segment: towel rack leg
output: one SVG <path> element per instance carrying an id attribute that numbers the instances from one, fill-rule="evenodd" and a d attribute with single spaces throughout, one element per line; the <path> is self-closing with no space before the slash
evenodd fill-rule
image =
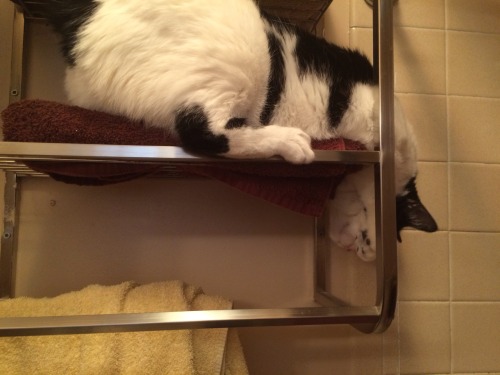
<path id="1" fill-rule="evenodd" d="M 377 274 L 377 287 L 376 308 L 380 318 L 376 324 L 353 325 L 359 330 L 368 333 L 383 332 L 388 328 L 394 316 L 397 298 L 397 262 L 395 188 L 394 161 L 394 71 L 393 48 L 393 17 L 392 0 L 378 0 L 374 2 L 373 12 L 374 78 L 378 82 L 380 99 L 379 103 L 380 149 L 379 162 L 374 165 L 375 200 L 376 208 Z M 329 256 L 329 245 L 326 238 L 326 229 L 327 221 L 325 216 L 315 221 L 315 300 L 325 306 L 340 305 L 346 305 L 327 292 Z"/>
<path id="2" fill-rule="evenodd" d="M 17 243 L 17 210 L 18 198 L 17 189 L 18 181 L 17 174 L 13 172 L 6 172 L 5 177 L 4 204 L 4 227 L 1 240 L 0 259 L 0 299 L 13 297 L 14 293 L 15 267 Z"/>
<path id="3" fill-rule="evenodd" d="M 375 169 L 375 174 L 377 222 L 377 303 L 380 313 L 380 319 L 375 327 L 356 327 L 362 331 L 369 332 L 383 332 L 388 328 L 394 316 L 396 306 L 398 278 L 397 271 L 396 216 L 395 181 L 395 163 L 394 156 L 395 152 L 394 137 L 394 63 L 393 40 L 393 5 L 391 0 L 378 0 L 374 2 L 373 17 L 373 25 L 375 78 L 379 85 L 379 94 L 380 158 L 380 164 Z"/>
<path id="4" fill-rule="evenodd" d="M 328 235 L 329 219 L 328 206 L 322 216 L 315 219 L 314 226 L 314 271 L 313 275 L 314 279 L 314 300 L 318 303 L 323 306 L 331 307 L 348 306 L 348 303 L 339 298 L 329 291 L 331 282 L 331 247 L 332 245 Z"/>

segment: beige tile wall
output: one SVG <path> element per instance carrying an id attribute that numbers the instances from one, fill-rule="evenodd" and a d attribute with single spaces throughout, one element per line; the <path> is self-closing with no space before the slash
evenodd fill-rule
<path id="1" fill-rule="evenodd" d="M 395 21 L 395 86 L 409 119 L 414 125 L 419 142 L 419 191 L 438 222 L 440 231 L 430 235 L 408 230 L 404 235 L 400 253 L 399 319 L 389 335 L 397 331 L 399 349 L 383 352 L 397 366 L 397 370 L 384 368 L 383 373 L 421 374 L 500 373 L 500 271 L 500 193 L 500 153 L 497 148 L 500 137 L 500 0 L 399 0 L 394 9 Z M 372 56 L 371 37 L 371 12 L 363 0 L 350 0 L 350 44 Z"/>

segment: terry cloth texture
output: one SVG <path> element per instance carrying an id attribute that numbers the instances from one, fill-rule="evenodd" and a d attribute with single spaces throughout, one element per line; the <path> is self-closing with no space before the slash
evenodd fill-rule
<path id="1" fill-rule="evenodd" d="M 9 105 L 2 113 L 4 140 L 14 142 L 28 142 L 129 145 L 179 146 L 178 141 L 161 129 L 144 126 L 143 123 L 130 121 L 123 117 L 54 102 L 41 100 L 25 100 Z M 184 165 L 177 167 L 186 172 L 211 178 L 222 182 L 244 192 L 300 213 L 313 216 L 320 216 L 324 210 L 328 199 L 333 195 L 336 187 L 345 174 L 357 170 L 357 166 L 338 164 L 329 164 L 295 165 L 280 163 L 270 163 L 262 164 L 246 161 L 237 163 L 224 163 L 201 165 Z M 57 180 L 82 185 L 100 185 L 125 181 L 160 171 L 161 165 L 122 164 L 118 163 L 48 162 L 25 162 L 31 169 L 48 174 Z M 313 141 L 313 148 L 319 150 L 364 150 L 361 144 L 345 139 L 330 139 L 319 141 Z"/>
<path id="2" fill-rule="evenodd" d="M 90 374 L 108 374 L 153 375 L 157 374 L 190 375 L 221 374 L 230 375 L 248 373 L 242 349 L 236 332 L 223 328 L 206 330 L 168 330 L 162 331 L 25 337 L 0 338 L 0 374 L 18 375 L 31 374 Z M 205 295 L 201 289 L 178 281 L 170 281 L 144 285 L 128 282 L 113 286 L 91 285 L 79 291 L 67 293 L 53 298 L 36 299 L 23 297 L 0 301 L 0 317 L 26 317 L 157 312 L 178 311 L 232 309 L 232 303 L 226 299 Z"/>

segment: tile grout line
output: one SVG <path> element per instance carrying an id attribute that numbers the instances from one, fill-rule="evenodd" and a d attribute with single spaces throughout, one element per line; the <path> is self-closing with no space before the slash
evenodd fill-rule
<path id="1" fill-rule="evenodd" d="M 400 305 L 400 298 L 399 300 L 400 293 L 399 288 L 400 290 L 400 282 L 398 279 L 398 293 L 397 291 L 398 296 L 397 298 L 398 306 L 395 310 L 395 317 L 397 326 L 396 327 L 397 334 L 396 341 L 396 358 L 397 356 L 396 365 L 396 370 L 399 375 L 401 372 L 401 337 L 400 310 L 401 312 Z M 395 56 L 394 52 L 395 46 L 395 39 L 396 28 L 393 24 L 393 60 Z M 395 76 L 395 67 L 396 61 L 393 61 L 393 78 L 395 79 L 394 74 Z M 400 257 L 398 257 L 398 262 L 397 266 L 399 270 Z M 393 82 L 394 86 L 393 88 L 395 92 L 395 82 Z M 394 21 L 394 14 L 393 19 Z"/>
<path id="2" fill-rule="evenodd" d="M 454 234 L 472 234 L 491 235 L 500 234 L 499 232 L 490 230 L 489 231 L 469 230 L 459 229 L 455 229 L 457 230 L 453 230 Z M 412 228 L 405 228 L 402 233 L 419 233 L 421 232 L 417 230 Z M 439 229 L 435 232 L 437 233 L 444 232 L 449 232 L 449 230 L 447 229 Z"/>
<path id="3" fill-rule="evenodd" d="M 400 336 L 401 338 L 400 331 L 400 309 L 398 308 L 396 309 L 397 329 L 397 370 L 399 374 L 401 371 L 401 344 L 400 346 L 401 341 Z"/>
<path id="4" fill-rule="evenodd" d="M 451 165 L 478 166 L 499 166 L 500 164 L 494 161 L 490 162 L 468 161 L 457 161 L 449 162 L 446 160 L 427 160 L 423 159 L 418 161 L 418 163 L 423 165 L 426 164 L 447 164 Z"/>
<path id="5" fill-rule="evenodd" d="M 429 96 L 449 98 L 471 99 L 489 101 L 500 101 L 500 97 L 488 96 L 481 95 L 461 94 L 451 94 L 444 92 L 445 93 L 427 92 L 421 92 L 401 91 L 401 90 L 397 92 L 398 95 L 407 96 Z"/>
<path id="6" fill-rule="evenodd" d="M 454 33 L 467 33 L 471 34 L 488 35 L 499 35 L 499 33 L 495 32 L 478 31 L 468 30 L 451 29 L 447 29 L 447 31 Z"/>
<path id="7" fill-rule="evenodd" d="M 416 304 L 425 303 L 431 305 L 442 305 L 452 303 L 448 300 L 441 300 L 419 299 L 406 299 L 398 301 L 404 304 Z M 469 305 L 500 305 L 500 301 L 496 300 L 463 300 L 459 299 L 453 301 L 454 304 Z"/>
<path id="8" fill-rule="evenodd" d="M 403 28 L 411 30 L 428 31 L 445 31 L 455 33 L 463 33 L 485 35 L 499 35 L 500 33 L 492 31 L 491 32 L 485 31 L 478 31 L 463 29 L 464 30 L 448 28 L 446 23 L 445 26 L 445 30 L 437 26 L 435 27 L 430 27 L 410 25 L 411 26 L 400 24 L 394 24 L 395 29 L 399 28 Z M 360 25 L 351 25 L 350 28 L 355 29 L 372 29 L 371 25 L 364 24 Z M 446 9 L 445 12 L 445 18 L 447 18 L 446 15 Z"/>
<path id="9" fill-rule="evenodd" d="M 451 164 L 450 119 L 450 113 L 449 109 L 450 105 L 449 90 L 449 53 L 448 38 L 449 34 L 448 25 L 449 21 L 448 17 L 449 7 L 449 0 L 444 0 L 444 15 L 445 51 L 445 82 L 446 104 L 447 143 L 447 151 L 448 155 L 447 172 L 448 177 L 447 186 L 447 195 L 448 205 L 447 209 L 448 213 L 448 264 L 449 302 L 448 309 L 449 307 L 449 323 L 448 330 L 449 334 L 450 366 L 450 373 L 454 374 L 453 346 L 452 317 L 452 297 L 453 291 L 452 272 L 452 251 L 451 230 L 452 226 L 451 219 Z"/>

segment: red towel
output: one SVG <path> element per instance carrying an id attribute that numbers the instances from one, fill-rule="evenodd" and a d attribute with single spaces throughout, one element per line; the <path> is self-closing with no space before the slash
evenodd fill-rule
<path id="1" fill-rule="evenodd" d="M 10 105 L 2 112 L 4 140 L 15 142 L 38 142 L 61 143 L 175 146 L 180 144 L 162 129 L 147 127 L 142 123 L 131 121 L 123 117 L 54 102 L 39 100 L 24 100 Z M 335 188 L 345 174 L 357 170 L 356 166 L 333 164 L 292 165 L 285 163 L 262 163 L 245 161 L 241 163 L 211 163 L 202 166 L 186 164 L 178 167 L 185 172 L 213 178 L 245 192 L 300 213 L 315 216 L 321 215 L 328 200 L 333 193 Z M 32 161 L 24 163 L 33 169 L 48 174 L 57 180 L 82 185 L 100 185 L 126 181 L 157 172 L 161 169 L 161 165 L 141 164 L 71 162 Z M 321 150 L 363 150 L 363 146 L 353 141 L 341 139 L 333 139 L 324 141 L 313 141 L 313 148 Z"/>

